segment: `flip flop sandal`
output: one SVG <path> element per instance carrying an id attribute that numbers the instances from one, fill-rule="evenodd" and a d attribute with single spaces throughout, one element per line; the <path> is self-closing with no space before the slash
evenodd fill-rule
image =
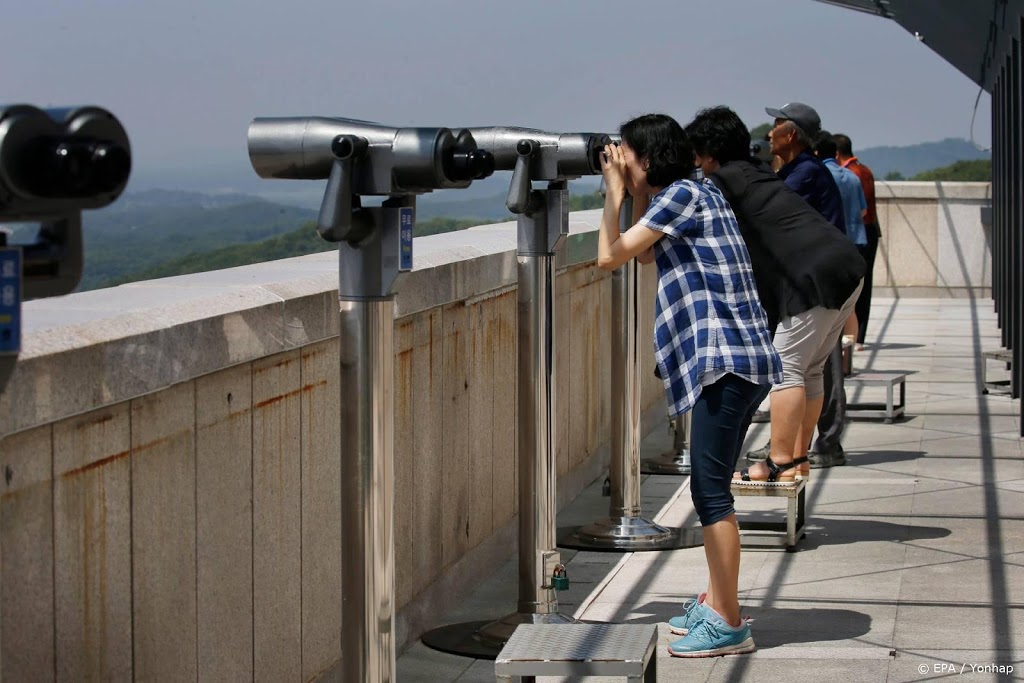
<path id="1" fill-rule="evenodd" d="M 780 465 L 771 460 L 769 456 L 763 461 L 768 469 L 768 476 L 766 480 L 754 480 L 750 478 L 749 468 L 744 468 L 740 473 L 741 476 L 739 480 L 734 480 L 735 483 L 746 486 L 793 486 L 797 483 L 794 474 L 794 479 L 780 480 L 781 475 L 785 472 L 795 468 L 796 466 L 808 461 L 808 457 L 797 458 L 789 463 Z"/>

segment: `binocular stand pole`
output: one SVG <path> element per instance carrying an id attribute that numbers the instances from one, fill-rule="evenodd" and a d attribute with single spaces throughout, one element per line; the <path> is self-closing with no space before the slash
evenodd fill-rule
<path id="1" fill-rule="evenodd" d="M 553 260 L 556 249 L 567 231 L 567 185 L 564 180 L 550 183 L 547 190 L 533 192 L 536 199 L 534 209 L 518 217 L 518 364 L 519 526 L 519 556 L 518 607 L 516 611 L 496 621 L 467 622 L 438 628 L 423 635 L 422 640 L 428 647 L 453 654 L 494 660 L 519 624 L 544 624 L 573 623 L 575 619 L 558 613 L 555 573 L 563 570 L 555 543 L 556 475 L 554 352 Z"/>
<path id="2" fill-rule="evenodd" d="M 672 424 L 673 434 L 673 447 L 659 456 L 645 459 L 641 461 L 641 474 L 691 475 L 691 467 L 689 440 L 690 413 L 678 415 Z"/>
<path id="3" fill-rule="evenodd" d="M 347 242 L 339 243 L 340 381 L 341 533 L 346 550 L 342 555 L 342 604 L 343 614 L 341 680 L 357 683 L 395 682 L 396 678 L 396 652 L 394 634 L 395 587 L 393 507 L 394 503 L 393 445 L 394 441 L 394 294 L 391 290 L 397 278 L 399 233 L 402 224 L 412 227 L 414 198 L 394 198 L 382 207 L 362 210 L 373 217 L 375 230 L 356 247 Z"/>
<path id="4" fill-rule="evenodd" d="M 640 461 L 641 421 L 640 378 L 641 366 L 638 339 L 638 264 L 634 258 L 613 272 L 612 287 L 611 451 L 610 469 L 611 493 L 609 516 L 589 525 L 560 529 L 559 547 L 581 550 L 623 552 L 666 550 L 699 546 L 704 542 L 699 529 L 680 529 L 661 526 L 643 518 L 640 497 Z M 632 225 L 633 200 L 627 197 L 620 214 L 620 230 L 625 231 Z"/>

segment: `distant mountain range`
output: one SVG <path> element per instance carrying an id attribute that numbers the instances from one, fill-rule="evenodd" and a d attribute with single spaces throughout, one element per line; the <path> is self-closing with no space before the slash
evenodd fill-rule
<path id="1" fill-rule="evenodd" d="M 854 150 L 860 160 L 871 169 L 876 178 L 881 179 L 890 173 L 897 172 L 906 178 L 910 178 L 922 172 L 949 165 L 957 161 L 964 160 L 991 159 L 991 153 L 981 151 L 968 141 L 963 139 L 950 138 L 940 141 L 923 143 L 906 146 L 886 146 L 866 148 L 862 150 Z"/>

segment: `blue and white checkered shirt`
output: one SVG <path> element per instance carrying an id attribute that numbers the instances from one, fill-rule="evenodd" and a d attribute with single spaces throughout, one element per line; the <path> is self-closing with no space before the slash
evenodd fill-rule
<path id="1" fill-rule="evenodd" d="M 665 384 L 670 413 L 674 416 L 691 410 L 704 386 L 710 385 L 729 372 L 756 384 L 779 383 L 782 379 L 782 363 L 770 339 L 767 317 L 758 297 L 748 253 L 731 208 L 715 185 L 699 176 L 697 181 L 683 180 L 674 182 L 653 198 L 650 207 L 638 223 L 666 234 L 654 245 L 659 282 L 656 306 L 655 353 L 659 374 Z"/>

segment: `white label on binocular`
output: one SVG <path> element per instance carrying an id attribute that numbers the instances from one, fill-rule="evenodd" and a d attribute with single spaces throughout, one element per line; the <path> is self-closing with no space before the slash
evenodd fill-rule
<path id="1" fill-rule="evenodd" d="M 413 209 L 409 207 L 402 207 L 400 211 L 400 270 L 405 271 L 411 271 L 413 264 L 413 228 L 414 222 Z"/>
<path id="2" fill-rule="evenodd" d="M 0 248 L 0 354 L 17 354 L 20 350 L 21 268 L 21 253 L 19 249 L 13 248 Z"/>

